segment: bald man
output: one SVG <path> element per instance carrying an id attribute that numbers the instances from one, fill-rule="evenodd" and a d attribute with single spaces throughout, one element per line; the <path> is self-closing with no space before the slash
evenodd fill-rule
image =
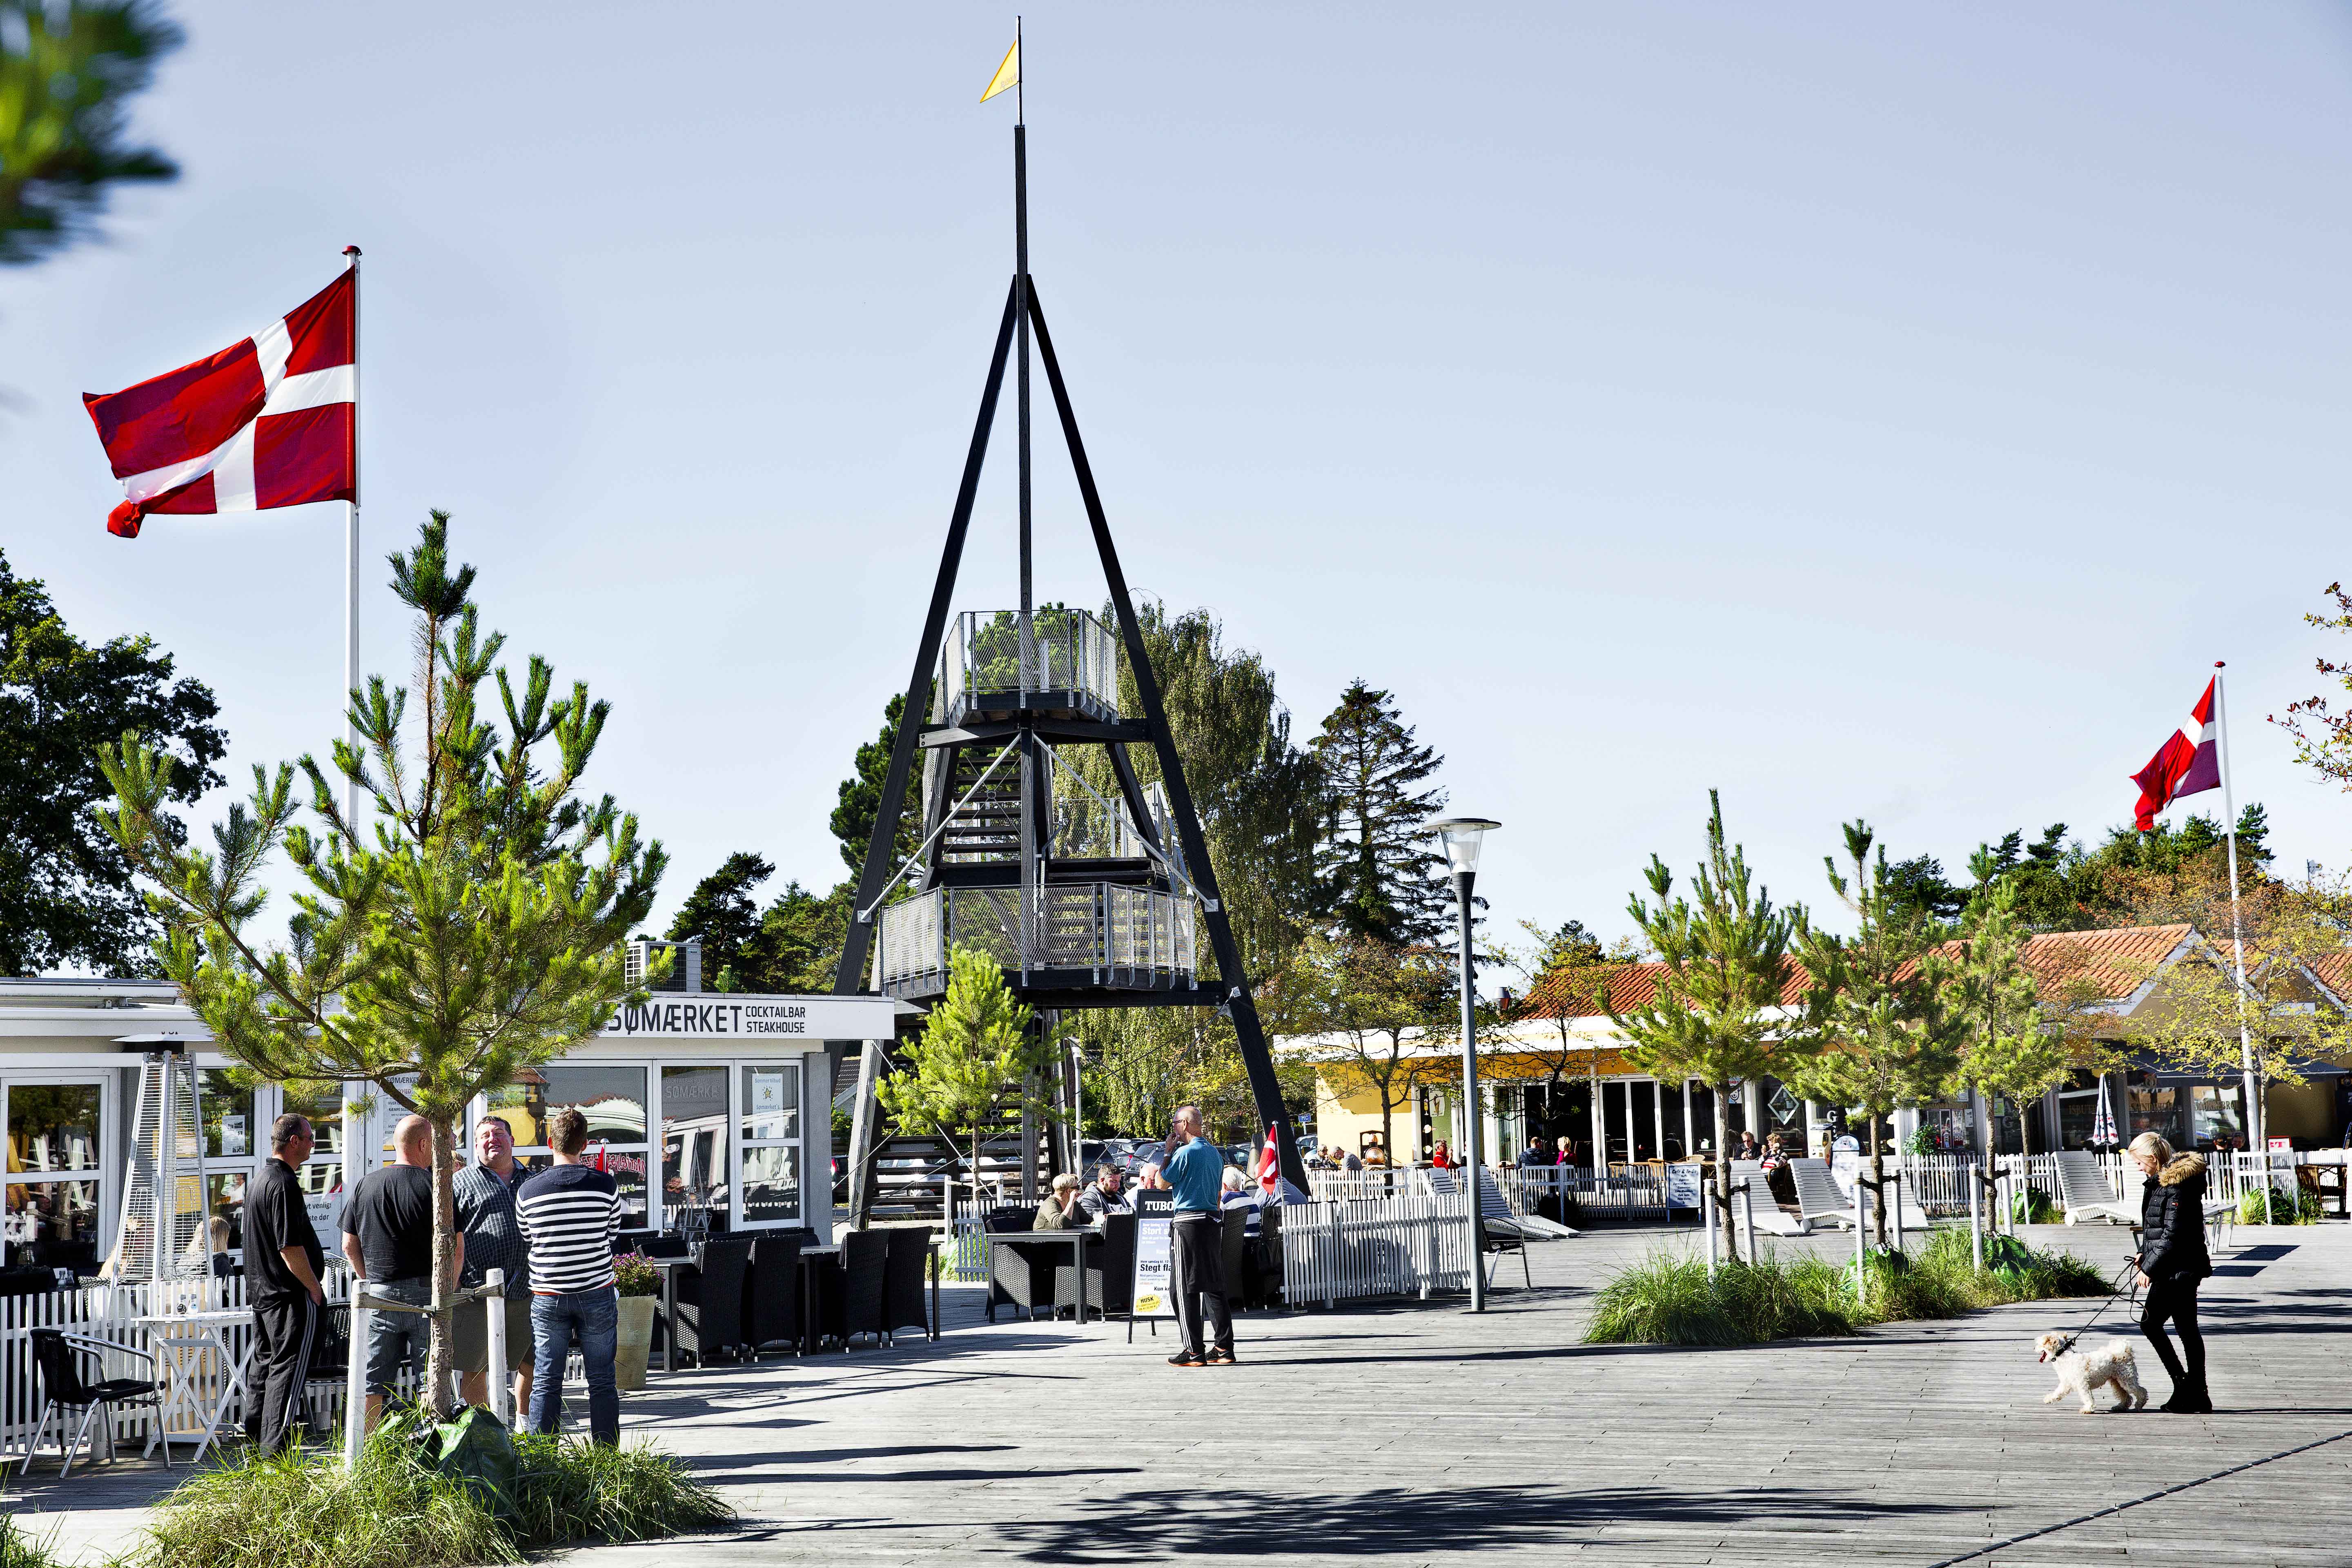
<path id="1" fill-rule="evenodd" d="M 418 1306 L 432 1304 L 431 1259 L 433 1229 L 432 1128 L 423 1117 L 410 1114 L 398 1122 L 394 1134 L 396 1163 L 366 1175 L 353 1188 L 342 1213 L 342 1252 L 371 1294 Z M 366 1422 L 372 1430 L 379 1416 L 384 1396 L 395 1391 L 402 1371 L 413 1370 L 422 1396 L 431 1320 L 421 1312 L 383 1310 L 371 1313 Z M 463 1237 L 459 1235 L 454 1264 L 462 1269 Z"/>

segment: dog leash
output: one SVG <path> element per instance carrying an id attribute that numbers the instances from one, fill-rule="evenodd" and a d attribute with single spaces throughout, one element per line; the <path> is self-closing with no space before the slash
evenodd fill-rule
<path id="1" fill-rule="evenodd" d="M 2132 1255 L 2111 1281 L 2108 1294 L 2089 1320 L 2064 1339 L 2053 1353 L 2052 1360 L 2069 1352 L 2079 1340 L 2091 1330 L 2123 1291 L 2122 1287 L 2126 1275 L 2137 1272 L 2137 1256 Z M 2130 1293 L 2131 1299 L 2136 1302 L 2137 1295 L 2137 1285 L 2135 1278 Z"/>

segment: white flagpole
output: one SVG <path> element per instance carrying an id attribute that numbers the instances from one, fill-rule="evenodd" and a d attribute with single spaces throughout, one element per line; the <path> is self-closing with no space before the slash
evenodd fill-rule
<path id="1" fill-rule="evenodd" d="M 343 250 L 352 277 L 352 300 L 353 344 L 352 464 L 353 499 L 347 501 L 345 535 L 346 583 L 342 708 L 346 720 L 346 739 L 355 750 L 360 742 L 359 730 L 351 713 L 352 703 L 351 693 L 359 683 L 358 578 L 359 568 L 360 380 L 360 247 L 352 245 Z M 355 837 L 359 831 L 358 782 L 346 778 L 343 806 L 350 829 Z"/>
<path id="2" fill-rule="evenodd" d="M 2236 814 L 2231 778 L 2229 744 L 2221 661 L 2216 661 L 2214 680 L 2215 717 L 2221 779 L 2224 794 L 2224 816 L 2231 905 L 2234 959 L 2241 1025 L 2242 1082 L 2249 1145 L 2252 1152 L 2264 1152 L 2263 1121 L 2254 1054 L 2247 1016 L 2247 997 L 2235 832 Z"/>

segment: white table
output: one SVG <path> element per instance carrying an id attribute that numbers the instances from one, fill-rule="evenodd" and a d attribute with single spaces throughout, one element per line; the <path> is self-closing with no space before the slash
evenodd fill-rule
<path id="1" fill-rule="evenodd" d="M 157 1444 L 194 1440 L 198 1446 L 191 1462 L 199 1462 L 215 1441 L 229 1407 L 245 1389 L 246 1371 L 254 1351 L 251 1337 L 242 1356 L 231 1351 L 226 1331 L 236 1326 L 250 1327 L 255 1318 L 249 1310 L 209 1309 L 141 1317 L 133 1321 L 147 1331 L 165 1379 L 165 1393 L 145 1452 L 152 1455 Z M 207 1412 L 201 1376 L 206 1353 L 217 1354 L 223 1373 L 220 1392 Z"/>

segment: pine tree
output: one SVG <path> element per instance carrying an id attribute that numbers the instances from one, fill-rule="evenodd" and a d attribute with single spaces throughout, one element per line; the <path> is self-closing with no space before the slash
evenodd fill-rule
<path id="1" fill-rule="evenodd" d="M 182 31 L 144 0 L 0 0 L 0 264 L 34 262 L 89 234 L 112 184 L 122 182 L 162 182 L 177 178 L 177 165 L 156 149 L 127 144 L 128 100 L 149 85 L 158 63 L 183 41 Z"/>
<path id="2" fill-rule="evenodd" d="M 1324 773 L 1323 825 L 1316 861 L 1320 909 L 1344 932 L 1395 945 L 1434 941 L 1448 925 L 1452 899 L 1433 874 L 1439 864 L 1424 826 L 1445 803 L 1444 790 L 1420 788 L 1443 763 L 1433 748 L 1417 743 L 1388 691 L 1372 689 L 1360 678 L 1349 685 L 1310 747 Z"/>
<path id="3" fill-rule="evenodd" d="M 1673 874 L 1654 853 L 1645 877 L 1657 904 L 1633 896 L 1629 911 L 1661 965 L 1650 1004 L 1630 1014 L 1609 1013 L 1630 1043 L 1626 1055 L 1640 1068 L 1664 1081 L 1699 1080 L 1714 1090 L 1717 1207 L 1727 1253 L 1737 1258 L 1737 1231 L 1729 1202 L 1728 1102 L 1733 1085 L 1773 1071 L 1786 1078 L 1795 1068 L 1801 1042 L 1787 1038 L 1782 1005 L 1791 933 L 1803 920 L 1802 909 L 1775 910 L 1765 889 L 1752 885 L 1741 846 L 1727 846 L 1718 794 L 1711 789 L 1706 858 L 1695 875 L 1696 901 L 1672 897 Z"/>
<path id="4" fill-rule="evenodd" d="M 1979 884 L 1965 913 L 1948 986 L 1949 1006 L 1965 1023 L 1960 1078 L 1991 1100 L 1997 1096 L 2019 1107 L 2030 1105 L 2067 1079 L 2072 1054 L 2068 1040 L 2045 1014 L 2035 979 L 2021 959 L 2029 935 L 2020 913 L 2021 889 L 2015 870 L 2002 871 L 1998 853 L 1980 847 L 1970 864 Z M 2022 1152 L 2030 1156 L 2030 1117 L 2020 1114 Z M 1988 1161 L 1995 1154 L 1989 1125 L 1979 1134 Z"/>
<path id="5" fill-rule="evenodd" d="M 130 731 L 100 755 L 117 803 L 100 816 L 132 866 L 157 889 L 151 901 L 166 919 L 161 963 L 229 1058 L 257 1077 L 293 1085 L 364 1081 L 432 1126 L 434 1318 L 426 1384 L 436 1414 L 446 1416 L 455 1247 L 453 1132 L 470 1101 L 594 1037 L 628 991 L 621 948 L 648 912 L 667 858 L 607 795 L 591 805 L 574 794 L 610 712 L 582 683 L 551 703 L 553 670 L 535 656 L 520 698 L 497 661 L 505 638 L 483 632 L 471 595 L 474 568 L 449 569 L 446 513 L 435 511 L 414 552 L 392 557 L 396 596 L 414 612 L 422 735 L 405 730 L 411 693 L 374 678 L 351 699 L 362 745 L 334 742 L 331 768 L 301 757 L 318 829 L 295 823 L 294 765 L 255 769 L 255 793 L 214 830 L 218 854 L 176 847 L 159 822 L 175 773 L 171 758 Z M 303 883 L 284 945 L 266 944 L 248 931 L 265 899 L 258 869 L 280 845 Z M 480 687 L 494 674 L 507 727 L 479 717 Z M 356 781 L 369 820 L 348 820 L 340 786 Z"/>
<path id="6" fill-rule="evenodd" d="M 1874 863 L 1870 858 L 1874 834 L 1859 820 L 1843 827 L 1853 872 L 1850 882 L 1831 857 L 1824 859 L 1832 890 L 1858 918 L 1854 935 L 1843 938 L 1801 921 L 1796 942 L 1809 980 L 1804 1023 L 1815 1052 L 1785 1077 L 1804 1097 L 1863 1110 L 1868 1119 L 1872 1179 L 1885 1199 L 1885 1151 L 1879 1134 L 1880 1120 L 1899 1107 L 1921 1105 L 1944 1098 L 1958 1077 L 1967 1019 L 1947 1005 L 1949 966 L 1927 913 L 1904 897 L 1882 847 Z M 1885 1201 L 1873 1211 L 1878 1245 L 1885 1246 Z"/>
<path id="7" fill-rule="evenodd" d="M 855 752 L 852 774 L 838 785 L 838 803 L 829 821 L 844 860 L 854 872 L 862 871 L 880 805 L 882 791 L 905 703 L 904 693 L 889 698 L 877 739 L 860 744 Z M 920 813 L 910 786 L 906 809 L 902 809 L 892 864 L 893 870 L 912 855 L 919 843 Z"/>
<path id="8" fill-rule="evenodd" d="M 1053 1049 L 1034 1025 L 1034 1013 L 1013 998 L 997 960 L 975 950 L 957 947 L 950 955 L 950 976 L 945 994 L 930 1012 L 922 1036 L 900 1047 L 901 1067 L 877 1085 L 877 1100 L 905 1130 L 969 1131 L 975 1196 L 981 1177 L 981 1150 L 989 1124 L 1000 1110 L 1015 1106 L 1035 1112 L 1050 1109 L 1041 1088 L 1053 1065 Z"/>
<path id="9" fill-rule="evenodd" d="M 719 870 L 699 881 L 679 909 L 668 930 L 668 939 L 700 938 L 702 973 L 719 982 L 718 990 L 742 989 L 744 949 L 761 933 L 761 915 L 751 891 L 773 873 L 774 866 L 753 851 L 738 851 L 729 857 Z"/>

